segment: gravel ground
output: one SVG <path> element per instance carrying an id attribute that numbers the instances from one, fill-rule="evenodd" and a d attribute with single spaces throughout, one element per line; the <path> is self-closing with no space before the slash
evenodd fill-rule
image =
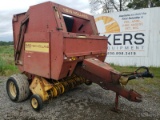
<path id="1" fill-rule="evenodd" d="M 138 90 L 137 92 L 138 92 L 143 95 L 143 102 L 139 103 L 137 103 L 131 102 L 123 98 L 120 98 L 120 104 L 119 106 L 121 110 L 121 113 L 116 113 L 111 111 L 111 108 L 113 108 L 114 104 L 115 93 L 111 91 L 107 91 L 102 89 L 102 88 L 95 84 L 93 84 L 90 86 L 82 85 L 52 100 L 47 103 L 45 103 L 43 108 L 40 112 L 36 112 L 31 108 L 29 99 L 23 102 L 17 103 L 10 101 L 6 93 L 5 84 L 7 78 L 5 77 L 0 77 L 0 120 L 108 120 L 106 119 L 122 120 L 126 119 L 127 120 L 160 120 L 160 96 L 159 91 L 155 94 L 147 93 L 143 91 L 139 91 L 138 87 L 134 85 L 134 88 Z"/>

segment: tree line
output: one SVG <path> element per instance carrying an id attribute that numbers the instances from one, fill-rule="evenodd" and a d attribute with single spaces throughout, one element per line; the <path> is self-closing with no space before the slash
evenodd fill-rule
<path id="1" fill-rule="evenodd" d="M 5 41 L 0 41 L 0 46 L 2 46 L 13 45 L 13 41 L 7 41 L 9 42 Z"/>
<path id="2" fill-rule="evenodd" d="M 109 13 L 117 11 L 125 11 L 131 9 L 139 9 L 144 8 L 159 7 L 160 5 L 160 0 L 89 0 L 90 5 L 91 9 L 91 13 L 101 12 L 102 13 Z"/>

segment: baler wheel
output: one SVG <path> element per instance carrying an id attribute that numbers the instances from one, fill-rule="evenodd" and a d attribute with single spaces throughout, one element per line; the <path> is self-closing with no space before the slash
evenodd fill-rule
<path id="1" fill-rule="evenodd" d="M 6 86 L 7 93 L 10 99 L 15 102 L 19 102 L 24 100 L 27 99 L 30 93 L 28 80 L 26 76 L 22 74 L 14 74 L 16 75 L 12 75 L 7 81 Z"/>
<path id="2" fill-rule="evenodd" d="M 36 111 L 40 111 L 41 108 L 42 110 L 43 104 L 43 103 L 42 99 L 39 95 L 35 94 L 33 94 L 30 99 L 30 101 L 32 108 Z"/>

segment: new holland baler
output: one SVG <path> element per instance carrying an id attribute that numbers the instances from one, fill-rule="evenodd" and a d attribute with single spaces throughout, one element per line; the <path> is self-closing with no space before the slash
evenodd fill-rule
<path id="1" fill-rule="evenodd" d="M 107 38 L 104 36 L 99 36 L 95 23 L 93 16 L 86 14 L 76 10 L 51 2 L 46 2 L 37 5 L 31 6 L 27 12 L 19 14 L 15 14 L 13 17 L 14 53 L 15 59 L 15 63 L 20 70 L 21 74 L 16 74 L 11 76 L 7 81 L 6 87 L 8 95 L 11 100 L 15 102 L 19 102 L 24 100 L 28 98 L 32 94 L 30 101 L 31 105 L 34 110 L 38 111 L 42 108 L 43 102 L 48 100 L 61 94 L 83 83 L 89 85 L 93 82 L 99 84 L 102 88 L 116 92 L 115 106 L 115 110 L 117 111 L 118 105 L 118 96 L 121 96 L 131 101 L 140 102 L 142 97 L 138 93 L 133 90 L 128 90 L 123 87 L 123 85 L 126 85 L 129 80 L 134 79 L 140 77 L 153 77 L 153 76 L 146 67 L 141 67 L 136 71 L 132 73 L 121 73 L 117 71 L 104 61 L 106 57 L 107 49 Z M 138 73 L 139 69 L 144 69 L 144 72 L 139 72 Z"/>

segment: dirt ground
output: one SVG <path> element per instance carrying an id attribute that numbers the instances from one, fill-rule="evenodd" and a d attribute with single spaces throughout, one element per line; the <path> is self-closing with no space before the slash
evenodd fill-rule
<path id="1" fill-rule="evenodd" d="M 143 102 L 139 103 L 137 103 L 131 102 L 121 97 L 120 99 L 120 103 L 119 108 L 121 109 L 121 113 L 116 113 L 111 111 L 114 105 L 115 93 L 111 91 L 107 91 L 95 84 L 90 85 L 92 86 L 81 85 L 74 89 L 52 100 L 45 103 L 43 108 L 40 112 L 36 112 L 31 108 L 29 99 L 23 102 L 17 103 L 12 102 L 8 97 L 6 93 L 5 84 L 7 78 L 5 77 L 0 77 L 0 120 L 109 120 L 107 119 L 113 120 L 111 119 L 118 120 L 143 120 L 141 119 L 148 120 L 160 120 L 160 91 L 157 91 L 157 94 L 152 94 L 151 92 L 147 93 L 143 91 L 139 91 L 138 87 L 134 86 L 135 90 L 143 95 Z"/>

